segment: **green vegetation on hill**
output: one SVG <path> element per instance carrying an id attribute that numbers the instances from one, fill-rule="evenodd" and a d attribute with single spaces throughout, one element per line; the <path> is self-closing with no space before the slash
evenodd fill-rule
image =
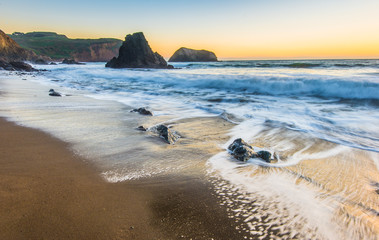
<path id="1" fill-rule="evenodd" d="M 50 57 L 53 59 L 74 58 L 80 61 L 107 61 L 118 54 L 118 50 L 122 43 L 122 40 L 110 38 L 92 39 L 70 39 L 63 35 L 52 32 L 35 32 L 25 33 L 15 32 L 14 34 L 8 35 L 22 47 L 31 50 L 40 55 L 45 55 Z"/>

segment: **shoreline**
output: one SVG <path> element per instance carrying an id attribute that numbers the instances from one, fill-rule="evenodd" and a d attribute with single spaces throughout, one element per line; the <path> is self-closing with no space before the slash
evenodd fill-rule
<path id="1" fill-rule="evenodd" d="M 244 94 L 206 94 L 189 90 L 190 96 L 175 100 L 170 94 L 147 95 L 146 102 L 142 96 L 127 96 L 118 85 L 124 83 L 118 78 L 124 74 L 114 74 L 116 95 L 108 95 L 108 89 L 96 95 L 86 91 L 88 77 L 72 73 L 66 69 L 55 74 L 26 75 L 22 78 L 11 73 L 0 80 L 2 105 L 1 115 L 11 122 L 45 133 L 49 139 L 59 139 L 70 156 L 80 162 L 95 177 L 84 185 L 70 184 L 84 175 L 77 171 L 71 179 L 63 176 L 59 186 L 75 200 L 83 196 L 92 196 L 92 209 L 103 209 L 108 213 L 90 212 L 84 202 L 84 210 L 78 206 L 72 207 L 71 213 L 88 211 L 78 216 L 83 221 L 90 217 L 90 223 L 77 226 L 88 234 L 93 234 L 93 227 L 99 221 L 102 231 L 101 239 L 268 239 L 275 238 L 360 239 L 362 235 L 371 240 L 378 234 L 377 208 L 377 188 L 379 181 L 377 169 L 377 154 L 347 146 L 307 132 L 299 131 L 291 125 L 291 117 L 299 118 L 300 127 L 304 119 L 311 117 L 311 124 L 315 116 L 326 116 L 325 120 L 346 116 L 342 105 L 336 108 L 341 115 L 334 115 L 335 105 L 321 102 L 307 103 L 300 99 L 290 99 L 282 105 L 269 107 L 282 98 L 252 96 Z M 244 163 L 235 162 L 225 149 L 229 141 L 240 136 L 255 147 L 271 149 L 280 155 L 282 162 L 265 167 L 254 160 Z M 60 210 L 56 215 L 63 223 L 67 222 L 66 203 L 53 186 L 41 195 L 39 202 L 46 201 L 53 192 L 53 200 Z M 154 131 L 154 125 L 165 123 L 182 137 L 172 145 L 163 142 Z M 147 117 L 130 111 L 134 108 L 146 106 L 154 112 L 154 117 Z M 63 98 L 51 98 L 47 93 L 51 87 L 65 94 Z M 73 77 L 83 79 L 84 89 L 70 85 Z M 358 107 L 357 111 L 368 114 L 361 121 L 371 123 L 371 113 Z M 312 115 L 294 106 L 301 103 L 313 110 Z M 141 81 L 148 81 L 150 74 L 143 71 Z M 70 225 L 57 224 L 57 228 L 72 230 Z M 146 133 L 135 129 L 141 125 L 149 129 Z M 364 138 L 354 139 L 358 146 L 365 143 Z M 296 109 L 293 114 L 284 112 L 287 107 Z M 321 126 L 330 127 L 331 122 L 322 120 Z M 50 181 L 55 176 L 48 176 L 40 185 Z M 93 86 L 102 88 L 102 82 L 95 82 Z M 33 205 L 25 204 L 20 207 L 33 209 Z M 91 75 L 92 70 L 82 67 L 85 72 Z M 12 205 L 8 203 L 9 209 L 20 209 Z M 220 109 L 226 109 L 223 114 L 217 115 Z M 351 124 L 348 117 L 342 124 Z M 50 154 L 53 159 L 61 154 Z M 33 157 L 42 157 L 32 151 Z M 31 145 L 33 151 L 41 151 Z M 75 238 L 80 239 L 80 235 L 76 232 Z M 157 81 L 164 84 L 170 80 Z M 7 151 L 10 157 L 14 150 Z M 34 177 L 41 174 L 36 170 Z"/>
<path id="2" fill-rule="evenodd" d="M 0 224 L 2 230 L 0 234 L 0 239 L 163 239 L 212 239 L 226 239 L 242 237 L 235 230 L 233 220 L 228 218 L 226 210 L 217 203 L 217 199 L 210 190 L 210 184 L 198 177 L 172 176 L 139 180 L 117 183 L 109 183 L 103 180 L 94 167 L 87 163 L 84 159 L 74 155 L 69 149 L 69 145 L 40 131 L 16 125 L 0 117 L 0 129 L 2 133 L 0 137 L 0 182 L 1 190 L 0 213 L 2 217 Z"/>

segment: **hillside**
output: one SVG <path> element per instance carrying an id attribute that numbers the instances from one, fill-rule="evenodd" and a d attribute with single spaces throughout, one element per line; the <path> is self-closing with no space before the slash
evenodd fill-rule
<path id="1" fill-rule="evenodd" d="M 78 61 L 88 62 L 93 61 L 107 61 L 118 55 L 118 50 L 122 43 L 122 41 L 118 39 L 107 38 L 95 39 L 72 39 L 68 38 L 64 35 L 62 35 L 52 32 L 35 32 L 25 33 L 15 32 L 14 34 L 8 35 L 22 47 L 33 51 L 38 54 L 49 56 L 53 59 L 60 60 L 66 58 L 73 58 Z"/>
<path id="2" fill-rule="evenodd" d="M 34 52 L 23 48 L 2 31 L 0 29 L 0 59 L 1 59 L 5 61 L 26 61 L 24 60 L 32 61 L 36 60 L 38 57 Z"/>

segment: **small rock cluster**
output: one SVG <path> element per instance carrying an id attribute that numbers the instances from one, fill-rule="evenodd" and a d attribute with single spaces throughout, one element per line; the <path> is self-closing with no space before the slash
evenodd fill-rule
<path id="1" fill-rule="evenodd" d="M 233 140 L 233 143 L 228 146 L 228 149 L 233 157 L 240 161 L 246 162 L 247 161 L 252 158 L 259 158 L 263 160 L 268 163 L 272 163 L 272 162 L 276 161 L 276 159 L 272 158 L 272 154 L 268 151 L 264 151 L 264 150 L 256 152 L 254 151 L 253 147 L 248 144 L 243 140 L 240 138 Z"/>
<path id="2" fill-rule="evenodd" d="M 146 131 L 150 130 L 158 134 L 160 138 L 162 138 L 166 143 L 170 144 L 174 144 L 180 137 L 176 132 L 170 130 L 166 125 L 160 124 L 160 125 L 149 128 L 146 128 L 143 126 L 142 125 L 137 127 L 136 130 L 142 131 Z M 143 107 L 141 108 L 137 108 L 130 111 L 131 112 L 138 112 L 139 114 L 149 116 L 153 116 L 153 113 L 145 108 Z"/>

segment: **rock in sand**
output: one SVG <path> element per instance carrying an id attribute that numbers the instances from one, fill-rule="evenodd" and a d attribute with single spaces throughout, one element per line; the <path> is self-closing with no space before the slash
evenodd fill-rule
<path id="1" fill-rule="evenodd" d="M 137 108 L 139 109 L 134 109 L 130 111 L 133 112 L 137 112 L 141 114 L 142 115 L 147 115 L 152 116 L 153 114 L 153 113 L 145 108 Z"/>
<path id="2" fill-rule="evenodd" d="M 179 136 L 168 128 L 167 126 L 163 125 L 158 125 L 156 129 L 160 137 L 164 139 L 168 144 L 173 144 L 178 140 Z"/>
<path id="3" fill-rule="evenodd" d="M 61 94 L 60 93 L 55 91 L 54 89 L 50 89 L 49 92 L 49 96 L 52 96 L 61 97 Z"/>
<path id="4" fill-rule="evenodd" d="M 243 140 L 240 138 L 236 139 L 235 139 L 232 144 L 229 145 L 228 150 L 230 150 L 233 157 L 240 161 L 244 161 L 244 162 L 250 159 L 251 158 L 257 158 L 258 156 L 258 154 L 254 151 L 252 147 Z"/>
<path id="5" fill-rule="evenodd" d="M 263 150 L 258 152 L 254 151 L 253 147 L 248 144 L 243 140 L 240 138 L 233 140 L 233 143 L 228 146 L 228 150 L 230 150 L 232 156 L 238 160 L 241 161 L 247 161 L 251 158 L 259 158 L 263 160 L 268 163 L 270 163 L 274 161 L 271 157 L 271 153 L 268 151 Z"/>

